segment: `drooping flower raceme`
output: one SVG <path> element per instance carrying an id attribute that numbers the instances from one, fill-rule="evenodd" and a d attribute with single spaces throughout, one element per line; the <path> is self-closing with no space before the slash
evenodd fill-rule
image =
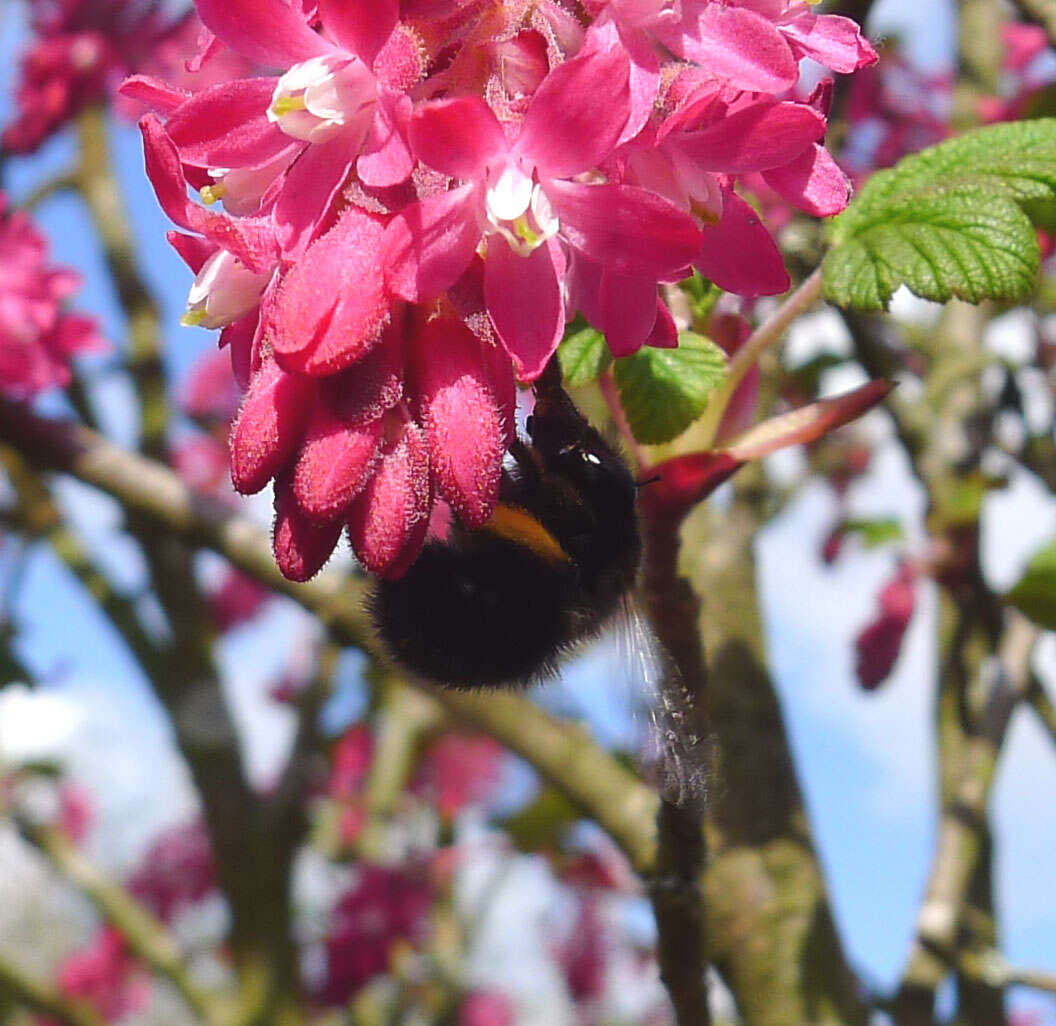
<path id="1" fill-rule="evenodd" d="M 825 104 L 789 98 L 803 56 L 845 73 L 876 57 L 853 23 L 786 0 L 682 0 L 594 0 L 580 7 L 561 2 L 438 4 L 417 0 L 321 0 L 313 9 L 283 0 L 196 0 L 197 13 L 211 33 L 200 58 L 205 65 L 226 46 L 274 75 L 225 81 L 192 95 L 145 75 L 130 79 L 124 90 L 154 109 L 142 122 L 148 171 L 165 212 L 184 230 L 169 236 L 196 276 L 184 322 L 220 329 L 246 396 L 230 437 L 235 488 L 248 493 L 275 482 L 275 552 L 283 573 L 303 580 L 323 564 L 346 529 L 359 562 L 375 573 L 398 576 L 453 515 L 472 528 L 487 522 L 498 498 L 502 457 L 513 436 L 514 383 L 540 375 L 570 319 L 579 313 L 605 334 L 615 355 L 677 343 L 675 326 L 657 287 L 683 278 L 695 266 L 725 289 L 748 296 L 779 293 L 789 284 L 776 246 L 737 186 L 747 175 L 761 176 L 783 199 L 815 215 L 835 214 L 848 200 L 847 180 L 823 148 Z M 205 207 L 187 198 L 187 185 L 197 190 Z"/>
<path id="2" fill-rule="evenodd" d="M 7 210 L 7 198 L 0 193 L 0 392 L 18 398 L 30 397 L 47 388 L 67 385 L 70 379 L 69 359 L 77 353 L 102 349 L 105 345 L 92 318 L 67 312 L 63 303 L 79 287 L 80 278 L 73 270 L 49 265 L 47 242 L 24 212 Z"/>

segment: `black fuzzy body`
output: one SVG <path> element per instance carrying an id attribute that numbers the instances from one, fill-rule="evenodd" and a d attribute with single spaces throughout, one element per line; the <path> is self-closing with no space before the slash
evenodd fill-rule
<path id="1" fill-rule="evenodd" d="M 412 673 L 448 686 L 466 688 L 528 684 L 553 674 L 562 655 L 600 632 L 635 579 L 642 551 L 635 509 L 636 484 L 625 463 L 581 415 L 561 387 L 555 360 L 536 386 L 536 405 L 529 424 L 531 447 L 517 441 L 511 449 L 517 468 L 504 474 L 499 503 L 528 514 L 560 545 L 564 557 L 544 554 L 528 540 L 503 537 L 486 528 L 471 531 L 457 524 L 447 542 L 431 541 L 402 578 L 378 583 L 370 607 L 376 628 L 393 658 Z"/>

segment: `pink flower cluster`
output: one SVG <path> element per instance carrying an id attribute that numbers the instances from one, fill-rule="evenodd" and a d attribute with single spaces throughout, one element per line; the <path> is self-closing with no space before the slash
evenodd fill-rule
<path id="1" fill-rule="evenodd" d="M 158 71 L 199 88 L 218 80 L 215 71 L 246 73 L 248 66 L 239 58 L 224 58 L 210 74 L 187 73 L 187 58 L 193 56 L 201 25 L 192 12 L 176 18 L 161 4 L 147 0 L 34 0 L 30 5 L 33 40 L 22 57 L 16 95 L 17 116 L 3 131 L 3 147 L 14 153 L 31 153 L 88 105 L 106 101 L 124 77 L 135 71 Z M 143 108 L 125 104 L 126 112 L 138 115 Z"/>
<path id="2" fill-rule="evenodd" d="M 69 359 L 77 353 L 102 349 L 105 345 L 92 318 L 65 312 L 64 302 L 79 286 L 80 280 L 75 271 L 49 265 L 47 241 L 24 212 L 7 210 L 7 197 L 0 193 L 0 366 L 0 392 L 19 398 L 30 397 L 47 388 L 66 385 L 70 381 Z"/>
<path id="3" fill-rule="evenodd" d="M 129 79 L 123 90 L 156 111 L 142 120 L 147 169 L 164 211 L 184 230 L 169 237 L 196 275 L 184 322 L 220 329 L 247 394 L 231 439 L 235 488 L 251 494 L 275 479 L 275 553 L 285 575 L 305 580 L 327 560 L 345 526 L 360 563 L 377 574 L 398 576 L 418 554 L 436 506 L 449 508 L 470 528 L 486 523 L 497 501 L 502 457 L 513 431 L 514 380 L 538 377 L 576 312 L 604 333 L 615 355 L 676 343 L 675 322 L 657 295 L 659 284 L 681 280 L 694 266 L 723 288 L 746 296 L 779 293 L 789 286 L 779 251 L 751 207 L 735 190 L 739 178 L 757 174 L 786 201 L 816 216 L 835 214 L 847 203 L 848 181 L 822 146 L 830 89 L 823 84 L 809 100 L 787 99 L 804 56 L 846 73 L 876 59 L 854 23 L 793 0 L 592 0 L 588 3 L 402 0 L 322 0 L 312 6 L 275 0 L 197 0 L 198 15 L 220 43 L 279 75 L 229 81 L 192 94 L 145 75 Z M 189 183 L 208 206 L 188 199 Z"/>

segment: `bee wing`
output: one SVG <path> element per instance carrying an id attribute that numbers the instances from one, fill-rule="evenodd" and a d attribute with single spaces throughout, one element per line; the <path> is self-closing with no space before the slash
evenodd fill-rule
<path id="1" fill-rule="evenodd" d="M 708 775 L 707 741 L 697 730 L 697 704 L 671 657 L 654 633 L 632 597 L 629 593 L 624 596 L 615 624 L 620 662 L 634 678 L 652 726 L 652 746 L 659 774 L 661 795 L 668 801 L 680 806 L 701 810 L 707 798 Z"/>

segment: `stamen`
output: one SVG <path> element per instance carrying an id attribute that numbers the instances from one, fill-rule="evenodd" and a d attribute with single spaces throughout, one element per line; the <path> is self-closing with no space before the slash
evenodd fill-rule
<path id="1" fill-rule="evenodd" d="M 274 100 L 271 107 L 271 112 L 277 117 L 281 117 L 286 114 L 293 112 L 306 110 L 306 102 L 303 93 L 296 95 L 286 96 L 280 97 Z"/>
<path id="2" fill-rule="evenodd" d="M 204 306 L 193 309 L 189 309 L 180 317 L 179 322 L 182 326 L 191 327 L 197 326 L 206 319 L 207 314 Z"/>

